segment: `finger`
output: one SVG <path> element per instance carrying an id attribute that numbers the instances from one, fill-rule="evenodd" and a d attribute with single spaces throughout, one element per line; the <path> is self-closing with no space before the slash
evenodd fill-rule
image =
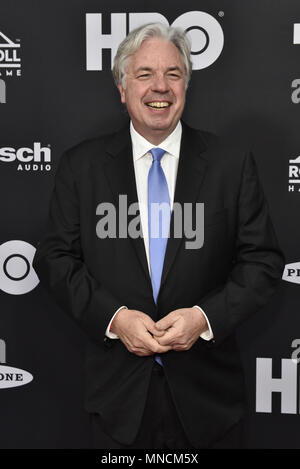
<path id="1" fill-rule="evenodd" d="M 173 351 L 186 351 L 190 349 L 191 347 L 191 345 L 184 344 L 183 346 L 183 344 L 177 345 L 179 344 L 175 345 L 172 348 Z"/>
<path id="2" fill-rule="evenodd" d="M 164 353 L 170 350 L 172 350 L 172 346 L 162 346 L 157 343 L 154 345 L 149 347 L 151 348 L 129 346 L 128 350 L 136 355 L 141 356 L 149 356 L 151 355 Z"/>
<path id="3" fill-rule="evenodd" d="M 157 340 L 158 343 L 161 343 L 159 342 L 160 340 L 167 332 L 162 333 L 164 334 L 159 334 L 159 335 L 157 334 L 153 335 L 153 337 L 156 341 Z"/>
<path id="4" fill-rule="evenodd" d="M 120 338 L 128 350 L 132 353 L 139 355 L 143 355 L 153 353 L 152 346 L 149 347 L 148 340 L 149 338 L 153 340 L 151 335 L 146 326 L 147 323 L 151 329 L 151 323 L 154 324 L 154 321 L 150 317 L 146 318 L 143 317 L 141 321 L 139 317 L 139 319 L 135 325 L 135 327 L 130 329 L 126 334 L 120 334 Z M 154 343 L 158 343 L 155 340 Z"/>
<path id="5" fill-rule="evenodd" d="M 151 320 L 151 318 L 149 318 L 150 320 L 145 323 L 147 329 L 152 335 L 156 335 L 161 336 L 166 332 L 163 330 L 161 331 L 156 328 L 154 321 Z"/>
<path id="6" fill-rule="evenodd" d="M 155 328 L 156 326 L 157 331 L 166 330 L 172 326 L 176 320 L 177 320 L 172 313 L 169 313 L 169 314 L 155 323 Z"/>
<path id="7" fill-rule="evenodd" d="M 166 332 L 166 330 L 159 330 L 154 326 L 153 336 L 160 337 L 162 337 Z"/>
<path id="8" fill-rule="evenodd" d="M 131 354 L 132 353 L 138 356 L 149 356 L 154 354 L 155 353 L 150 350 L 142 348 L 134 350 L 131 350 Z"/>
<path id="9" fill-rule="evenodd" d="M 158 354 L 165 353 L 171 350 L 172 350 L 172 346 L 166 345 L 168 346 L 163 346 L 159 345 L 159 347 L 157 351 L 155 352 Z"/>
<path id="10" fill-rule="evenodd" d="M 146 348 L 154 353 L 162 353 L 166 352 L 172 348 L 168 345 L 170 344 L 164 345 L 162 345 L 155 339 L 149 334 L 146 334 L 144 340 L 144 348 Z"/>
<path id="11" fill-rule="evenodd" d="M 160 345 L 165 346 L 172 346 L 172 348 L 177 341 L 177 344 L 179 339 L 178 335 L 178 332 L 175 327 L 171 327 L 162 337 L 158 337 L 157 340 Z"/>
<path id="12" fill-rule="evenodd" d="M 153 354 L 155 352 L 153 352 L 147 347 L 145 347 L 143 343 L 139 340 L 139 342 L 138 343 L 129 341 L 127 342 L 129 343 L 125 344 L 129 352 L 139 356 L 145 356 Z"/>

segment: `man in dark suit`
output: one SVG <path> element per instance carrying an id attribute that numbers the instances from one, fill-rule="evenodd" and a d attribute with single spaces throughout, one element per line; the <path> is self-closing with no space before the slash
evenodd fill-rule
<path id="1" fill-rule="evenodd" d="M 150 24 L 131 32 L 119 47 L 114 66 L 114 77 L 131 119 L 130 127 L 110 135 L 83 142 L 63 155 L 58 168 L 50 210 L 49 226 L 45 238 L 39 243 L 33 265 L 41 279 L 59 304 L 88 334 L 86 407 L 93 423 L 95 446 L 99 448 L 239 448 L 241 441 L 245 398 L 242 366 L 234 335 L 237 326 L 263 306 L 274 292 L 281 277 L 284 261 L 278 246 L 252 155 L 224 142 L 213 135 L 192 129 L 180 121 L 184 106 L 186 89 L 191 72 L 190 49 L 186 35 L 177 30 L 158 24 Z M 186 229 L 179 237 L 174 234 L 178 226 L 174 208 L 181 206 L 188 222 L 203 226 L 203 220 L 197 216 L 199 204 L 204 204 L 204 245 L 192 245 Z M 151 208 L 163 203 L 167 210 L 156 218 Z M 125 217 L 119 195 L 125 196 L 128 209 Z M 133 204 L 139 203 L 138 221 L 134 217 Z M 132 223 L 144 236 L 132 235 Z M 168 238 L 162 231 L 163 222 L 167 226 Z M 109 207 L 115 207 L 115 212 L 109 213 Z"/>

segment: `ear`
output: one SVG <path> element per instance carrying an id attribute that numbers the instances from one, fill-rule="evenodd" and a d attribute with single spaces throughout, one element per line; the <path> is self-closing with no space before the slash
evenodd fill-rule
<path id="1" fill-rule="evenodd" d="M 124 103 L 126 103 L 125 92 L 125 91 L 121 84 L 119 84 L 118 87 L 120 94 L 121 98 L 121 102 Z"/>

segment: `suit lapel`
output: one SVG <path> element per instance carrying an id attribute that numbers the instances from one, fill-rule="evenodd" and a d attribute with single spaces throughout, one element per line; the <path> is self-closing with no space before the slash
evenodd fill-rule
<path id="1" fill-rule="evenodd" d="M 110 186 L 116 206 L 117 208 L 119 205 L 119 195 L 123 194 L 127 194 L 127 208 L 133 203 L 138 203 L 138 199 L 133 161 L 132 146 L 129 129 L 129 127 L 114 136 L 108 143 L 106 149 L 111 156 L 109 163 L 105 166 L 104 171 Z M 152 288 L 148 267 L 144 243 L 144 239 L 141 237 L 134 239 L 130 237 L 130 239 L 135 249 L 138 258 L 141 264 L 145 274 Z M 131 218 L 128 214 L 128 224 Z"/>
<path id="2" fill-rule="evenodd" d="M 174 201 L 181 204 L 189 202 L 193 203 L 197 200 L 197 196 L 204 179 L 207 165 L 207 160 L 203 157 L 203 153 L 206 148 L 206 145 L 200 136 L 198 132 L 190 128 L 182 122 L 182 136 L 177 176 L 174 197 Z M 180 238 L 174 238 L 174 211 L 172 211 L 170 226 L 170 236 L 167 244 L 161 282 L 161 289 L 166 280 L 167 276 L 174 261 L 178 250 L 183 240 L 184 235 Z"/>

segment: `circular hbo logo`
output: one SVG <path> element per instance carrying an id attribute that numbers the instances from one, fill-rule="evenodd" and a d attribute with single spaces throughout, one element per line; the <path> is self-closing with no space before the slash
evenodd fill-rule
<path id="1" fill-rule="evenodd" d="M 191 54 L 191 58 L 194 70 L 198 70 L 206 68 L 213 64 L 219 58 L 224 46 L 224 34 L 220 23 L 211 15 L 202 11 L 193 11 L 182 14 L 172 24 L 173 27 L 179 27 L 185 30 L 191 42 L 192 47 Z"/>
<path id="2" fill-rule="evenodd" d="M 32 266 L 33 258 L 36 250 L 34 246 L 24 241 L 18 240 L 11 240 L 0 245 L 0 289 L 7 293 L 15 295 L 21 295 L 27 293 L 35 288 L 39 282 L 39 279 Z"/>

